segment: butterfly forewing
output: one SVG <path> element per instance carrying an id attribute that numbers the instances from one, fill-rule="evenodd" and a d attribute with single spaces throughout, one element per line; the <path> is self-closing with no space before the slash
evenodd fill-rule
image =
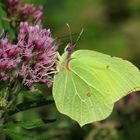
<path id="1" fill-rule="evenodd" d="M 80 50 L 73 53 L 72 58 L 69 64 L 70 69 L 75 73 L 76 73 L 82 78 L 88 82 L 91 85 L 96 88 L 101 92 L 99 93 L 110 98 L 111 98 L 113 104 L 115 102 L 124 96 L 130 93 L 135 91 L 140 90 L 140 73 L 138 69 L 131 63 L 125 60 L 107 55 L 93 51 L 85 50 Z"/>

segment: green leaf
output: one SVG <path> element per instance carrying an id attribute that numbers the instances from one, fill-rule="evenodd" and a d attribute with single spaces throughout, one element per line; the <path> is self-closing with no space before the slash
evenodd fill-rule
<path id="1" fill-rule="evenodd" d="M 23 132 L 18 133 L 14 130 L 16 129 L 4 129 L 3 132 L 13 140 L 36 140 L 38 139 L 33 136 L 27 134 Z"/>
<path id="2" fill-rule="evenodd" d="M 42 119 L 39 118 L 31 120 L 17 121 L 11 121 L 5 124 L 4 127 L 8 128 L 9 127 L 15 126 L 18 127 L 16 126 L 21 127 L 25 129 L 31 129 L 40 127 L 46 125 L 44 124 L 52 123 L 56 121 L 56 119 Z"/>
<path id="3" fill-rule="evenodd" d="M 47 119 L 35 119 L 37 120 L 32 120 L 28 121 L 30 120 L 26 121 L 22 121 L 16 122 L 16 125 L 21 127 L 25 129 L 31 129 L 40 127 L 48 123 L 51 123 L 56 121 L 56 119 L 49 120 Z"/>
<path id="4" fill-rule="evenodd" d="M 47 105 L 54 103 L 54 101 L 52 100 L 47 100 L 43 98 L 42 99 L 34 100 L 27 102 L 28 101 L 19 104 L 16 106 L 14 110 L 9 110 L 8 115 L 9 116 L 16 114 L 16 113 L 24 111 L 35 108 Z"/>
<path id="5" fill-rule="evenodd" d="M 5 30 L 3 31 L 11 29 L 10 28 L 10 26 L 9 22 L 4 20 L 4 19 L 7 15 L 5 11 L 3 10 L 3 6 L 0 2 L 0 31 L 1 31 Z"/>
<path id="6" fill-rule="evenodd" d="M 27 90 L 25 90 L 23 91 L 22 89 L 22 93 L 23 97 L 29 100 L 34 100 L 38 99 L 43 98 L 43 95 L 38 92 L 33 93 Z"/>
<path id="7" fill-rule="evenodd" d="M 12 20 L 8 17 L 6 12 L 4 9 L 6 9 L 5 5 L 1 3 L 0 4 L 0 34 L 2 32 L 3 34 L 3 32 L 7 33 L 8 31 L 8 38 L 12 40 L 12 41 L 17 38 L 15 36 L 16 28 L 15 27 L 13 28 L 12 29 L 11 22 L 10 20 Z M 8 18 L 7 20 L 7 16 Z"/>
<path id="8" fill-rule="evenodd" d="M 109 116 L 112 111 L 114 103 L 120 99 L 124 96 L 130 93 L 135 91 L 140 90 L 140 73 L 138 69 L 134 65 L 127 61 L 116 57 L 112 57 L 98 52 L 87 50 L 80 50 L 75 52 L 70 56 L 68 52 L 65 52 L 60 59 L 57 67 L 58 71 L 54 78 L 53 93 L 54 99 L 57 107 L 60 112 L 67 115 L 78 122 L 82 126 L 88 123 L 105 119 Z"/>

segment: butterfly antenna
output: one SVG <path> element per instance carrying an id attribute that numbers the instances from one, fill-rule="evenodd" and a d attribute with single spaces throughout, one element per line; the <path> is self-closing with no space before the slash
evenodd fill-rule
<path id="1" fill-rule="evenodd" d="M 57 37 L 57 39 L 66 39 L 71 35 L 65 35 L 63 36 Z M 78 33 L 72 33 L 72 35 L 71 33 L 72 37 L 78 36 Z"/>
<path id="2" fill-rule="evenodd" d="M 80 33 L 79 34 L 79 35 L 74 46 L 76 46 L 79 41 L 80 40 L 82 35 L 84 31 L 84 29 L 82 28 Z"/>
<path id="3" fill-rule="evenodd" d="M 72 34 L 70 26 L 67 22 L 66 25 L 68 28 L 69 35 L 70 39 L 70 44 L 74 43 L 72 41 Z"/>

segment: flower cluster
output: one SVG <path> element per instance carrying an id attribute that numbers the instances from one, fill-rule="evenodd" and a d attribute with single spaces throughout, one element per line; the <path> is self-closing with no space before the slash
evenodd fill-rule
<path id="1" fill-rule="evenodd" d="M 36 9 L 33 4 L 29 5 L 30 4 L 25 4 L 24 6 L 19 9 L 19 14 L 22 20 L 25 20 L 30 18 L 34 21 L 36 21 L 34 22 L 38 21 L 42 19 L 43 10 L 43 7 L 41 6 L 38 7 L 40 8 Z"/>
<path id="2" fill-rule="evenodd" d="M 14 75 L 18 78 L 22 79 L 24 85 L 33 91 L 35 90 L 34 85 L 35 83 L 39 83 L 47 85 L 49 88 L 52 84 L 52 73 L 54 72 L 55 68 L 55 64 L 57 57 L 57 46 L 54 42 L 54 40 L 51 36 L 50 30 L 43 29 L 39 26 L 38 25 L 34 26 L 29 26 L 28 23 L 21 22 L 17 42 L 19 42 L 15 45 L 16 44 L 10 44 L 6 38 L 4 39 L 0 39 L 0 79 L 3 80 L 7 80 L 9 77 L 10 73 L 11 73 L 16 70 L 17 75 Z"/>
<path id="3" fill-rule="evenodd" d="M 0 42 L 0 79 L 4 81 L 8 79 L 13 70 L 15 69 L 20 62 L 20 48 L 17 47 L 17 45 L 10 44 L 6 38 L 5 39 L 1 39 Z"/>
<path id="4" fill-rule="evenodd" d="M 20 0 L 7 0 L 8 10 L 9 13 L 13 13 L 13 12 L 17 11 L 18 3 L 19 5 Z"/>
<path id="5" fill-rule="evenodd" d="M 21 23 L 20 26 L 20 31 L 18 37 L 18 44 L 20 48 L 23 48 L 22 57 L 23 55 L 23 62 L 22 67 L 19 73 L 20 78 L 21 77 L 25 77 L 26 76 L 24 83 L 27 86 L 33 90 L 34 90 L 33 85 L 35 83 L 41 83 L 45 84 L 49 87 L 51 86 L 52 82 L 52 74 L 51 74 L 55 69 L 55 65 L 57 54 L 57 47 L 54 43 L 54 39 L 52 38 L 50 34 L 50 30 L 43 29 L 37 25 L 35 26 L 30 26 L 26 23 Z"/>
<path id="6" fill-rule="evenodd" d="M 36 7 L 32 4 L 25 4 L 20 0 L 5 0 L 7 1 L 7 5 L 8 13 L 13 16 L 14 15 L 20 19 L 20 21 L 27 21 L 34 22 L 36 23 L 41 21 L 42 20 L 43 10 L 43 6 L 39 6 L 38 8 L 34 8 Z"/>
<path id="7" fill-rule="evenodd" d="M 46 84 L 49 88 L 52 84 L 52 74 L 55 69 L 55 65 L 57 50 L 57 46 L 54 42 L 54 40 L 51 36 L 50 30 L 42 29 L 39 25 L 42 20 L 43 8 L 42 6 L 39 6 L 37 10 L 33 4 L 27 4 L 25 3 L 21 0 L 3 0 L 3 2 L 5 2 L 7 6 L 7 10 L 9 18 L 12 17 L 12 19 L 16 18 L 18 17 L 21 22 L 20 25 L 19 29 L 19 33 L 16 44 L 13 44 L 9 43 L 8 39 L 4 38 L 0 39 L 0 77 L 1 81 L 5 80 L 5 81 L 11 77 L 15 79 L 19 78 L 25 86 L 32 90 L 33 91 L 35 90 L 34 85 L 35 83 L 39 83 Z M 36 25 L 37 26 L 32 26 L 28 25 L 28 23 L 23 21 L 27 21 L 31 23 L 35 23 Z"/>

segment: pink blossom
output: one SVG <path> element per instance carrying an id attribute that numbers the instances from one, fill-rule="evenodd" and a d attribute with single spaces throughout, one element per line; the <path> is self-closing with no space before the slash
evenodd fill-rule
<path id="1" fill-rule="evenodd" d="M 33 15 L 34 11 L 35 13 L 35 8 L 33 4 L 29 5 L 30 4 L 25 4 L 24 6 L 19 9 L 19 13 L 21 18 L 23 19 L 27 19 L 29 16 Z"/>
<path id="2" fill-rule="evenodd" d="M 28 4 L 24 3 L 20 0 L 5 0 L 7 1 L 3 1 L 7 4 L 7 8 L 9 15 L 16 15 L 16 19 L 17 17 L 22 21 L 27 21 L 36 23 L 40 23 L 42 20 L 43 10 L 43 6 L 39 6 L 37 9 L 34 5 L 35 4 Z"/>
<path id="3" fill-rule="evenodd" d="M 19 9 L 19 13 L 22 20 L 27 20 L 25 19 L 31 18 L 35 21 L 38 21 L 42 19 L 43 10 L 43 6 L 39 6 L 39 7 L 40 8 L 36 9 L 33 4 L 25 4 L 24 6 Z"/>
<path id="4" fill-rule="evenodd" d="M 22 68 L 19 73 L 19 74 L 21 77 L 26 75 L 26 77 L 24 81 L 24 85 L 25 85 L 31 89 L 32 89 L 33 92 L 33 84 L 38 83 L 44 84 L 48 86 L 49 88 L 52 84 L 52 74 L 49 73 L 55 70 L 55 64 L 57 57 L 57 47 L 54 43 L 54 39 L 51 36 L 50 30 L 43 29 L 39 26 L 38 25 L 34 26 L 29 26 L 27 22 L 23 23 L 23 21 L 20 25 L 20 29 L 18 37 L 18 46 L 19 44 L 20 48 L 23 48 L 22 57 L 23 55 L 23 63 Z"/>
<path id="5" fill-rule="evenodd" d="M 0 78 L 3 80 L 7 80 L 9 76 L 9 75 L 17 66 L 20 62 L 20 56 L 19 58 L 20 52 L 20 47 L 19 49 L 17 45 L 10 44 L 8 41 L 8 39 L 4 38 L 6 39 L 1 39 L 0 42 Z"/>
<path id="6" fill-rule="evenodd" d="M 42 20 L 43 10 L 43 6 L 39 6 L 39 8 L 35 11 L 33 15 L 35 16 L 33 16 L 36 21 Z"/>
<path id="7" fill-rule="evenodd" d="M 56 68 L 55 66 L 57 58 L 57 46 L 54 42 L 54 40 L 51 36 L 51 33 L 49 29 L 44 29 L 37 25 L 36 26 L 32 26 L 28 25 L 29 24 L 25 22 L 21 22 L 20 26 L 19 33 L 17 40 L 18 42 L 17 44 L 13 44 L 9 43 L 8 38 L 0 39 L 0 81 L 4 81 L 9 79 L 10 78 L 16 79 L 19 78 L 25 86 L 31 90 L 32 92 L 36 90 L 35 89 L 34 84 L 38 83 L 46 85 L 49 87 L 52 85 L 53 79 L 52 75 L 54 72 Z"/>
<path id="8" fill-rule="evenodd" d="M 17 11 L 18 5 L 20 1 L 21 0 L 7 0 L 8 10 L 9 13 L 12 13 Z"/>

